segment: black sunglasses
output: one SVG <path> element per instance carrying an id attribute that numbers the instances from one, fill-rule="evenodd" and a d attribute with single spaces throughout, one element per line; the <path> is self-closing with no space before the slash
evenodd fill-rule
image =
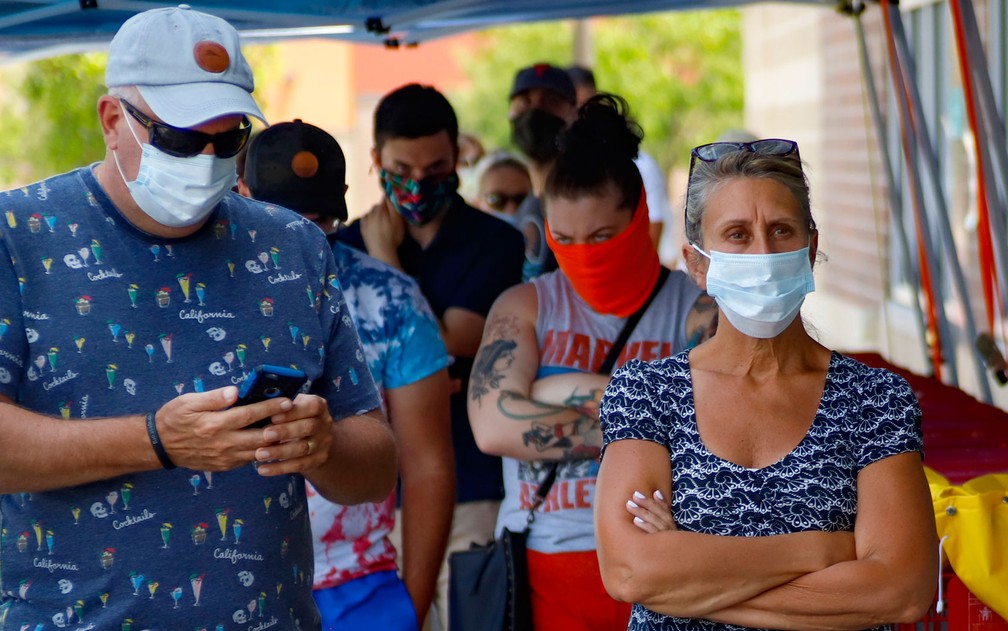
<path id="1" fill-rule="evenodd" d="M 518 207 L 526 198 L 528 193 L 522 193 L 511 195 L 500 193 L 491 193 L 484 194 L 483 198 L 489 208 L 495 211 L 501 211 L 511 203 Z"/>
<path id="2" fill-rule="evenodd" d="M 685 207 L 688 208 L 689 191 L 692 180 L 692 174 L 697 160 L 708 163 L 712 163 L 725 156 L 733 153 L 746 151 L 761 155 L 779 157 L 787 157 L 793 155 L 800 161 L 798 146 L 795 141 L 784 139 L 763 139 L 750 142 L 717 142 L 700 145 L 692 149 L 688 174 Z"/>
<path id="3" fill-rule="evenodd" d="M 230 158 L 238 154 L 248 141 L 251 131 L 251 123 L 245 115 L 237 128 L 215 134 L 209 134 L 195 130 L 179 128 L 152 120 L 124 99 L 120 99 L 125 109 L 132 117 L 149 131 L 150 144 L 159 150 L 171 156 L 187 158 L 201 153 L 207 145 L 212 143 L 215 155 L 221 158 Z"/>

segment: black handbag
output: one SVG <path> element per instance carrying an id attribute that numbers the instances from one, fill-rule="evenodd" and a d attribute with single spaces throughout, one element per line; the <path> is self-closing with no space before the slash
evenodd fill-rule
<path id="1" fill-rule="evenodd" d="M 449 555 L 449 630 L 454 631 L 531 631 L 533 627 L 526 553 L 527 536 L 535 517 L 535 512 L 544 501 L 555 481 L 559 463 L 552 463 L 535 493 L 525 529 L 515 532 L 504 527 L 501 536 L 485 545 L 474 545 L 468 550 L 454 552 Z M 670 271 L 662 267 L 659 279 L 646 302 L 628 319 L 599 369 L 600 374 L 610 373 L 629 336 L 663 285 Z"/>
<path id="2" fill-rule="evenodd" d="M 531 631 L 532 617 L 526 553 L 526 541 L 529 528 L 534 520 L 534 512 L 543 502 L 556 478 L 557 468 L 555 464 L 547 470 L 547 475 L 536 491 L 525 529 L 515 532 L 504 527 L 501 536 L 485 545 L 475 545 L 468 550 L 455 552 L 449 556 L 449 628 L 453 631 Z"/>

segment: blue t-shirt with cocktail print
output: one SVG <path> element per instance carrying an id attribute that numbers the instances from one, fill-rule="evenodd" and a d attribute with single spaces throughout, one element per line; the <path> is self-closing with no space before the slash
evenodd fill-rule
<path id="1" fill-rule="evenodd" d="M 87 167 L 0 196 L 0 393 L 33 411 L 80 424 L 99 417 L 143 414 L 182 394 L 241 383 L 254 366 L 265 363 L 297 367 L 310 375 L 310 391 L 326 398 L 335 419 L 379 407 L 377 393 L 339 286 L 331 251 L 320 230 L 290 211 L 228 194 L 201 229 L 184 239 L 166 240 L 139 231 L 118 213 Z M 296 475 L 262 478 L 252 464 L 227 472 L 183 470 L 141 472 L 55 491 L 0 495 L 0 629 L 246 629 L 317 629 L 319 616 L 311 597 L 312 551 L 303 477 Z M 55 450 L 47 457 L 55 460 L 65 455 Z"/>

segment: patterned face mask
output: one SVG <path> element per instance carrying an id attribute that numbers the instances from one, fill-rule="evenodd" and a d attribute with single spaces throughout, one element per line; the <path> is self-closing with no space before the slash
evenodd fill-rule
<path id="1" fill-rule="evenodd" d="M 380 180 L 383 191 L 395 210 L 409 223 L 416 226 L 423 226 L 442 213 L 452 203 L 459 185 L 459 177 L 453 172 L 448 175 L 434 175 L 418 180 L 394 174 L 382 169 L 380 173 Z"/>

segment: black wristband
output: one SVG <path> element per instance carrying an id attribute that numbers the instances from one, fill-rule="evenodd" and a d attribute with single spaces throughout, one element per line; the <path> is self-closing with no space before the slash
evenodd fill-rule
<path id="1" fill-rule="evenodd" d="M 156 417 L 154 411 L 146 414 L 146 427 L 149 438 L 155 453 L 157 457 L 164 469 L 169 470 L 177 467 L 172 461 L 165 449 L 159 435 L 156 424 Z"/>

